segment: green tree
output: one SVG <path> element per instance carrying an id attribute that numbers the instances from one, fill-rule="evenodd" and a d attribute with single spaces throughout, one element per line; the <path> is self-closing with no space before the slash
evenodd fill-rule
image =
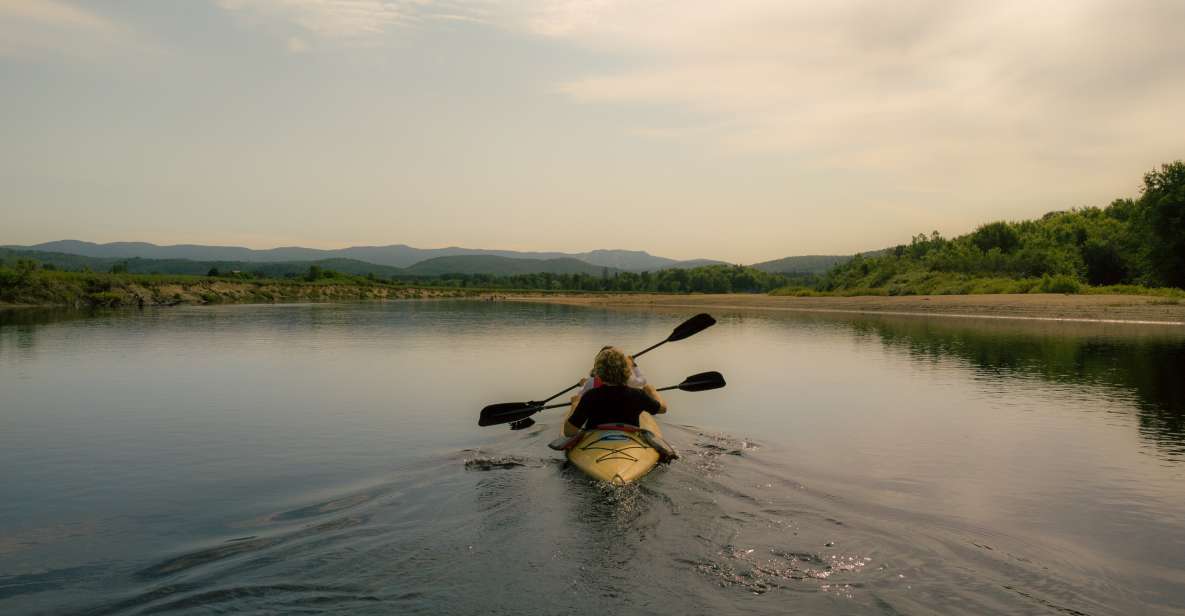
<path id="1" fill-rule="evenodd" d="M 1150 262 L 1160 280 L 1169 285 L 1185 288 L 1185 162 L 1179 160 L 1145 174 L 1141 201 L 1145 208 L 1153 240 L 1150 247 Z"/>
<path id="2" fill-rule="evenodd" d="M 1012 252 L 1019 247 L 1021 242 L 1020 237 L 1016 230 L 1006 222 L 1000 221 L 980 226 L 971 236 L 972 243 L 985 253 L 994 248 L 999 248 L 1002 253 L 1007 254 Z"/>
<path id="3" fill-rule="evenodd" d="M 40 266 L 39 262 L 32 259 L 18 259 L 15 264 L 15 270 L 17 275 L 17 279 L 21 282 L 27 281 Z"/>
<path id="4" fill-rule="evenodd" d="M 1082 246 L 1082 256 L 1085 264 L 1087 281 L 1093 285 L 1112 285 L 1121 283 L 1128 277 L 1127 266 L 1117 247 L 1113 244 L 1097 239 L 1090 239 Z"/>
<path id="5" fill-rule="evenodd" d="M 110 273 L 115 274 L 124 274 L 128 273 L 128 263 L 124 261 L 113 264 L 110 270 Z"/>
<path id="6" fill-rule="evenodd" d="M 317 265 L 311 265 L 308 271 L 305 276 L 306 281 L 315 281 L 321 278 L 324 273 L 321 267 Z"/>
<path id="7" fill-rule="evenodd" d="M 207 277 L 217 277 L 221 275 L 220 270 L 216 267 L 211 267 L 207 273 Z"/>

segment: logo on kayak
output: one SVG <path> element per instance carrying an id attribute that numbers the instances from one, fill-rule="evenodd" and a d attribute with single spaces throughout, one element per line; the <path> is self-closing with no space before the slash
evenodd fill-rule
<path id="1" fill-rule="evenodd" d="M 580 449 L 586 451 L 601 451 L 608 452 L 596 459 L 597 463 L 613 460 L 624 460 L 637 463 L 637 458 L 630 454 L 627 450 L 648 448 L 626 434 L 617 433 L 604 435 Z M 616 443 L 629 443 L 625 446 Z"/>

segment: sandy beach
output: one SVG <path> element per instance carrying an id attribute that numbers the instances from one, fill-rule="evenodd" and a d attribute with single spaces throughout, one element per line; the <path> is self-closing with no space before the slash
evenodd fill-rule
<path id="1" fill-rule="evenodd" d="M 689 295 L 630 295 L 624 294 L 560 295 L 509 294 L 498 298 L 510 301 L 543 302 L 576 305 L 596 305 L 629 307 L 686 308 L 882 314 L 979 318 L 1115 323 L 1136 323 L 1170 326 L 1185 326 L 1185 302 L 1149 296 L 1107 295 L 1018 294 L 980 295 L 825 297 L 792 297 L 751 294 Z"/>

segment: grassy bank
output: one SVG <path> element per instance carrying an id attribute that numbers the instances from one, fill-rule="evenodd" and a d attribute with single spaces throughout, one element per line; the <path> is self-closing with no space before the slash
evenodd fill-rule
<path id="1" fill-rule="evenodd" d="M 1160 297 L 1166 302 L 1175 303 L 1185 300 L 1185 290 L 1169 287 L 1151 287 L 1129 284 L 1103 285 L 1089 285 L 1067 275 L 1015 278 L 977 276 L 944 272 L 922 271 L 910 271 L 893 275 L 879 282 L 877 286 L 857 285 L 825 290 L 816 287 L 788 286 L 774 290 L 769 294 L 777 296 L 808 297 L 905 296 L 950 295 L 1042 294 L 1129 295 Z"/>
<path id="2" fill-rule="evenodd" d="M 339 276 L 315 280 L 291 279 L 243 279 L 202 276 L 69 272 L 40 270 L 24 271 L 0 269 L 0 304 L 50 306 L 66 306 L 80 308 L 191 304 L 290 302 L 297 301 L 334 301 L 476 296 L 481 290 L 416 287 L 371 280 L 363 277 Z"/>

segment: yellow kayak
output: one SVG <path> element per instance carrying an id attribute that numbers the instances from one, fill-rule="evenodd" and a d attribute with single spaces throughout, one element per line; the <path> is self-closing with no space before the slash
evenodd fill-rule
<path id="1" fill-rule="evenodd" d="M 602 426 L 582 433 L 577 443 L 566 451 L 567 460 L 593 478 L 616 485 L 624 485 L 639 479 L 648 473 L 660 460 L 660 453 L 648 443 L 639 429 L 648 431 L 655 435 L 661 435 L 657 422 L 651 414 L 644 412 L 639 416 L 639 427 L 627 426 Z"/>

